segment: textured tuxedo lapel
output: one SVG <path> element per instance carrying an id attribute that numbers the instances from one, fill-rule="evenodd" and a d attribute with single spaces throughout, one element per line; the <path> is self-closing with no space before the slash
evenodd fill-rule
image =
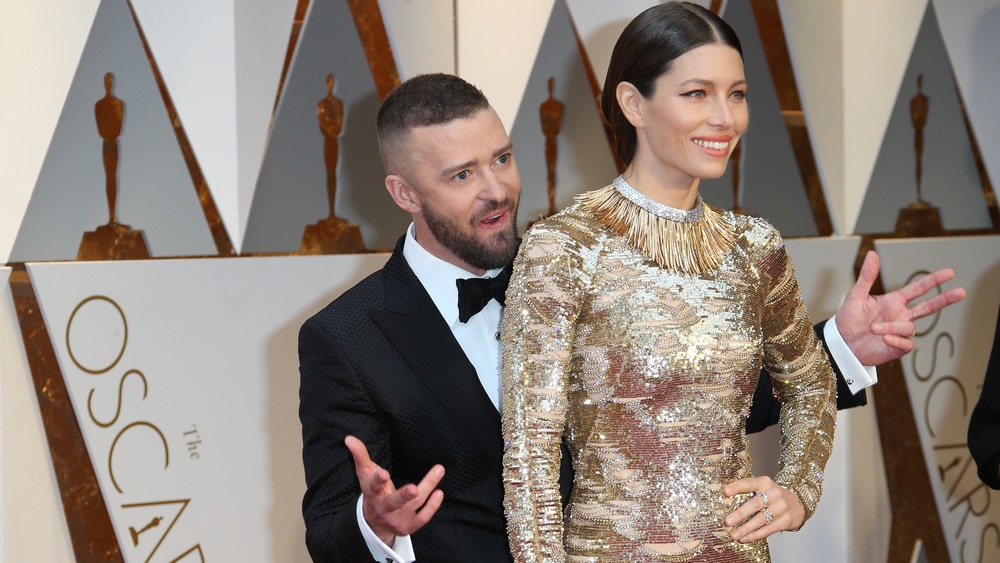
<path id="1" fill-rule="evenodd" d="M 481 446 L 486 454 L 496 459 L 497 464 L 501 463 L 502 443 L 499 414 L 483 388 L 473 367 L 429 296 L 403 258 L 400 243 L 382 271 L 387 307 L 385 311 L 372 310 L 372 318 L 393 345 L 441 403 L 429 408 L 443 408 L 454 416 L 456 424 L 466 429 Z"/>

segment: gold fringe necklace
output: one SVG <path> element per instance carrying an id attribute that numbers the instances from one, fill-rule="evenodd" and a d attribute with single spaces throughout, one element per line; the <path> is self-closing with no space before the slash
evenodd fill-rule
<path id="1" fill-rule="evenodd" d="M 717 209 L 704 203 L 699 193 L 694 209 L 681 210 L 655 202 L 637 191 L 620 176 L 611 185 L 578 196 L 577 201 L 581 208 L 593 214 L 599 223 L 627 240 L 663 268 L 698 275 L 717 269 L 731 249 L 735 238 L 734 226 L 726 221 Z"/>

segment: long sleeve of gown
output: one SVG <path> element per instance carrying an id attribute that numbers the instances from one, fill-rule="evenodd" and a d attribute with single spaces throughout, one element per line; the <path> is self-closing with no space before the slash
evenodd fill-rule
<path id="1" fill-rule="evenodd" d="M 824 468 L 832 450 L 836 412 L 836 379 L 826 354 L 811 325 L 795 276 L 794 269 L 778 234 L 774 230 L 775 248 L 765 254 L 758 264 L 767 293 L 764 299 L 762 326 L 764 350 L 764 365 L 774 378 L 774 390 L 782 404 L 779 424 L 781 428 L 781 452 L 775 481 L 792 491 L 804 505 L 807 519 L 814 513 L 821 494 Z"/>
<path id="2" fill-rule="evenodd" d="M 515 263 L 502 326 L 503 432 L 507 444 L 504 457 L 505 506 L 510 544 L 515 561 L 564 561 L 563 525 L 559 486 L 560 450 L 568 408 L 567 389 L 574 325 L 587 285 L 585 259 L 576 251 L 577 247 L 565 234 L 537 228 L 527 234 Z"/>

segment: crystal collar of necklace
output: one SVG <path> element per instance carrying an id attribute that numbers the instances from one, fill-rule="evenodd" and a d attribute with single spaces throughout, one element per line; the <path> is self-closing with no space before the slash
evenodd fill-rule
<path id="1" fill-rule="evenodd" d="M 683 223 L 688 223 L 701 220 L 704 215 L 704 205 L 702 197 L 698 193 L 695 207 L 690 210 L 683 210 L 671 207 L 652 200 L 635 189 L 620 175 L 612 181 L 614 188 L 626 198 L 640 207 L 653 214 L 672 221 Z"/>

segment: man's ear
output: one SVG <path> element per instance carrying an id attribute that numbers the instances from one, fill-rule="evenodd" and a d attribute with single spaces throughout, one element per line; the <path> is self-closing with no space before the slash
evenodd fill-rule
<path id="1" fill-rule="evenodd" d="M 641 103 L 642 95 L 635 86 L 628 82 L 624 81 L 618 84 L 616 88 L 616 95 L 617 101 L 626 119 L 636 128 L 644 128 L 644 122 Z"/>
<path id="2" fill-rule="evenodd" d="M 398 207 L 410 214 L 417 214 L 421 209 L 419 195 L 414 188 L 407 183 L 405 179 L 398 175 L 394 174 L 386 175 L 385 182 L 385 186 L 390 196 Z"/>

